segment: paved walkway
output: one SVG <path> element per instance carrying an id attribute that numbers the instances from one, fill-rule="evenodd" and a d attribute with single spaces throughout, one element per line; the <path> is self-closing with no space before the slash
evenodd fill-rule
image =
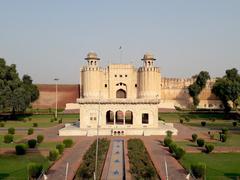
<path id="1" fill-rule="evenodd" d="M 57 161 L 55 163 L 49 170 L 47 173 L 48 180 L 64 180 L 65 178 L 66 164 L 69 163 L 68 174 L 68 180 L 72 180 L 73 179 L 82 160 L 83 156 L 93 142 L 95 138 L 93 137 L 78 137 L 78 139 L 73 147 L 69 149 L 65 149 L 63 156 Z"/>
<path id="2" fill-rule="evenodd" d="M 159 140 L 155 137 L 141 137 L 149 154 L 152 161 L 158 173 L 162 180 L 166 180 L 166 176 L 165 161 L 166 160 L 168 172 L 168 179 L 171 180 L 182 180 L 186 179 L 187 172 L 185 170 L 179 163 L 161 144 Z"/>

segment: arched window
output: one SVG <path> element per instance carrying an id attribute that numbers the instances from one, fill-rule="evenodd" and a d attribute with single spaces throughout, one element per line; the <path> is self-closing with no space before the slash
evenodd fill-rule
<path id="1" fill-rule="evenodd" d="M 113 112 L 109 110 L 109 111 L 106 112 L 106 124 L 114 124 L 114 113 Z"/>
<path id="2" fill-rule="evenodd" d="M 121 89 L 120 89 L 116 91 L 116 98 L 126 98 L 127 97 L 126 92 L 125 90 Z"/>
<path id="3" fill-rule="evenodd" d="M 132 111 L 129 111 L 129 110 L 125 112 L 125 124 L 133 124 L 133 115 Z"/>
<path id="4" fill-rule="evenodd" d="M 116 122 L 116 124 L 123 124 L 124 119 L 124 115 L 122 111 L 117 111 L 116 114 L 116 118 L 115 116 Z"/>

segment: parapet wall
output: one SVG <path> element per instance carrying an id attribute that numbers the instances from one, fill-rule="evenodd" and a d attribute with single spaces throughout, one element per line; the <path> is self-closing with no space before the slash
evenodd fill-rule
<path id="1" fill-rule="evenodd" d="M 163 77 L 161 80 L 161 91 L 160 89 L 161 99 L 160 108 L 174 108 L 174 106 L 187 107 L 191 106 L 192 100 L 188 93 L 188 86 L 194 82 L 194 79 L 190 78 L 186 79 L 180 78 L 167 78 Z M 56 97 L 55 96 L 55 84 L 37 84 L 39 89 L 40 93 L 39 99 L 33 103 L 33 108 L 46 109 L 51 108 L 55 108 Z M 80 84 L 73 84 L 69 85 L 59 84 L 58 87 L 58 108 L 65 108 L 67 103 L 75 103 L 76 99 L 80 97 Z M 215 95 L 211 93 L 211 88 L 216 79 L 212 79 L 207 82 L 206 88 L 199 94 L 200 102 L 200 107 L 204 108 L 212 107 L 219 108 L 221 103 Z"/>
<path id="2" fill-rule="evenodd" d="M 32 104 L 33 108 L 46 109 L 51 108 L 55 108 L 56 98 L 56 88 L 55 84 L 37 84 L 40 94 L 39 99 Z M 64 109 L 66 105 L 66 103 L 72 103 L 76 102 L 76 99 L 79 98 L 80 88 L 78 84 L 64 85 L 66 84 L 61 84 L 59 85 L 58 86 L 58 108 L 62 108 Z"/>

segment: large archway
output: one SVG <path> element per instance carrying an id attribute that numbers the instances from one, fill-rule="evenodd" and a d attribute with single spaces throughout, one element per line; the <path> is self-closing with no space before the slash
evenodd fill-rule
<path id="1" fill-rule="evenodd" d="M 133 124 L 133 115 L 132 111 L 129 111 L 129 110 L 125 112 L 125 124 Z"/>
<path id="2" fill-rule="evenodd" d="M 124 120 L 124 116 L 123 112 L 119 110 L 120 111 L 117 111 L 115 116 L 116 116 L 115 120 L 116 118 L 116 124 L 123 124 Z"/>
<path id="3" fill-rule="evenodd" d="M 106 112 L 106 124 L 114 124 L 114 112 L 109 110 L 109 111 Z"/>
<path id="4" fill-rule="evenodd" d="M 122 89 L 120 89 L 116 91 L 116 98 L 126 98 L 127 96 L 126 91 Z"/>

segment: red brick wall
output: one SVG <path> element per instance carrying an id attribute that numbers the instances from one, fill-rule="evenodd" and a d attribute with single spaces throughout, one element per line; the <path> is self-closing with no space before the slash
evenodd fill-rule
<path id="1" fill-rule="evenodd" d="M 37 84 L 40 94 L 39 99 L 32 104 L 33 108 L 46 109 L 51 108 L 55 108 L 56 99 L 55 94 L 56 90 L 55 88 L 55 84 Z M 58 87 L 58 108 L 65 108 L 66 103 L 72 103 L 76 102 L 76 99 L 79 98 L 79 92 L 80 94 L 79 85 L 77 84 L 66 85 L 64 84 L 59 84 Z"/>

